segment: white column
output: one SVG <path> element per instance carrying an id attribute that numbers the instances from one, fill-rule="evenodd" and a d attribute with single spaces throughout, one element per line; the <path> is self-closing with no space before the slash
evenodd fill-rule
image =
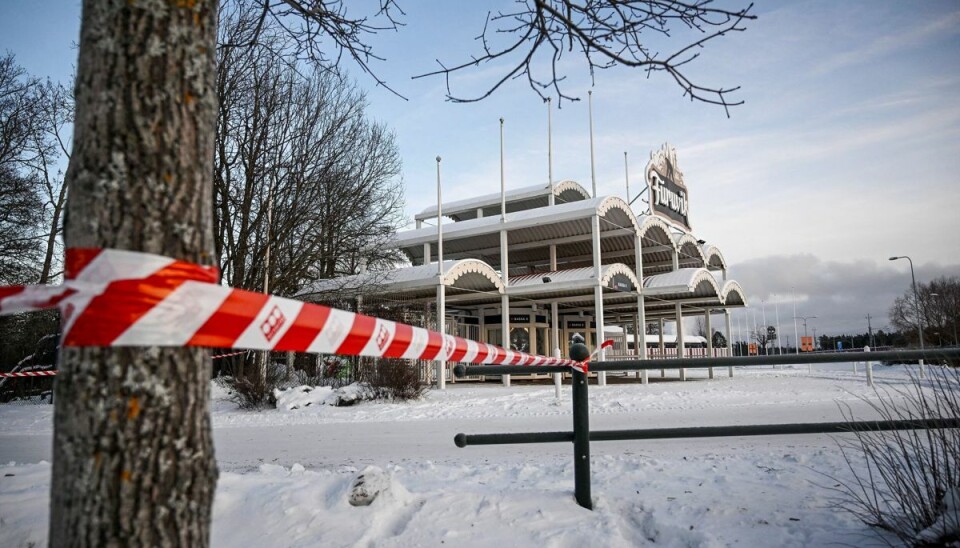
<path id="1" fill-rule="evenodd" d="M 727 336 L 727 342 L 728 356 L 733 357 L 733 352 L 732 348 L 733 342 L 731 320 L 731 313 L 729 309 L 725 309 L 724 313 L 725 315 L 726 332 Z M 733 368 L 731 365 L 728 369 L 728 373 L 729 377 L 733 378 Z"/>
<path id="2" fill-rule="evenodd" d="M 602 267 L 601 262 L 600 232 L 599 215 L 595 214 L 592 218 L 593 262 L 595 279 L 597 284 L 594 289 L 595 313 L 597 345 L 601 345 L 604 339 L 603 325 L 604 321 L 603 310 L 603 288 L 601 284 Z M 606 372 L 600 371 L 598 374 L 598 385 L 602 386 L 606 385 Z M 604 361 L 604 353 L 602 350 L 597 357 L 598 361 Z"/>
<path id="3" fill-rule="evenodd" d="M 554 344 L 553 355 L 556 359 L 561 357 L 561 353 L 559 337 L 559 333 L 558 302 L 551 302 L 551 323 L 552 337 Z M 554 373 L 554 381 L 556 396 L 559 399 L 562 380 L 562 373 Z"/>
<path id="4" fill-rule="evenodd" d="M 424 265 L 431 263 L 431 248 L 430 243 L 423 243 L 423 253 L 424 257 L 423 262 Z"/>
<path id="5" fill-rule="evenodd" d="M 680 359 L 684 358 L 685 350 L 684 341 L 683 337 L 684 333 L 682 319 L 682 311 L 680 302 L 675 304 L 676 326 L 676 340 L 677 354 Z M 680 380 L 685 382 L 686 374 L 686 368 L 680 368 Z"/>
<path id="6" fill-rule="evenodd" d="M 503 348 L 509 350 L 510 346 L 509 303 L 509 298 L 506 292 L 509 282 L 509 266 L 507 242 L 507 230 L 500 230 L 501 274 L 505 292 L 501 298 L 501 316 L 502 338 L 501 342 Z M 502 375 L 502 382 L 504 386 L 510 387 L 510 375 Z"/>
<path id="7" fill-rule="evenodd" d="M 551 324 L 552 338 L 554 345 L 553 354 L 556 359 L 561 357 L 559 326 L 559 314 L 557 302 L 551 302 Z M 554 272 L 557 270 L 557 262 L 556 245 L 549 245 L 550 272 Z M 562 373 L 554 373 L 554 379 L 556 398 L 560 398 L 560 389 L 562 382 Z M 551 187 L 550 199 L 553 206 L 553 192 Z M 551 173 L 551 186 L 552 184 L 552 171 Z"/>
<path id="8" fill-rule="evenodd" d="M 705 320 L 705 325 L 707 336 L 707 350 L 708 358 L 713 358 L 713 352 L 714 352 L 712 339 L 711 310 L 707 309 L 704 314 Z M 708 368 L 708 373 L 709 379 L 714 379 L 714 369 L 712 366 Z"/>
<path id="9" fill-rule="evenodd" d="M 675 246 L 672 253 L 672 267 L 673 271 L 679 270 L 679 249 Z"/>
<path id="10" fill-rule="evenodd" d="M 659 327 L 659 345 L 660 355 L 661 359 L 665 358 L 665 348 L 664 333 L 665 323 L 662 317 L 658 319 Z M 665 378 L 665 369 L 661 369 L 661 378 Z"/>
<path id="11" fill-rule="evenodd" d="M 437 298 L 438 330 L 442 335 L 446 335 L 445 324 L 445 286 L 442 282 L 438 285 L 437 292 Z M 437 387 L 440 390 L 445 390 L 445 381 L 446 361 L 441 359 L 436 361 Z"/>
<path id="12" fill-rule="evenodd" d="M 422 221 L 421 219 L 417 219 L 415 222 L 416 229 L 418 229 L 422 228 Z"/>
<path id="13" fill-rule="evenodd" d="M 636 276 L 640 284 L 637 288 L 637 306 L 638 310 L 635 320 L 639 325 L 638 330 L 635 330 L 635 344 L 639 352 L 637 355 L 642 359 L 647 359 L 646 328 L 645 301 L 643 287 L 643 270 L 642 247 L 642 241 L 639 234 L 635 237 L 635 268 Z M 642 384 L 648 384 L 648 370 L 641 370 Z"/>

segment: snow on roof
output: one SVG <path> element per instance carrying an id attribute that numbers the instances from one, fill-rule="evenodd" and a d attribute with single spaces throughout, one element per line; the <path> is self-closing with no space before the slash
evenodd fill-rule
<path id="1" fill-rule="evenodd" d="M 356 275 L 318 281 L 301 291 L 300 296 L 336 291 L 353 292 L 363 289 L 381 293 L 418 289 L 432 289 L 438 285 L 438 266 L 436 262 L 430 264 L 402 268 L 386 271 L 371 271 Z M 445 260 L 443 264 L 444 277 L 444 285 L 467 289 L 487 291 L 503 293 L 503 285 L 498 273 L 485 262 L 475 259 Z"/>
<path id="2" fill-rule="evenodd" d="M 644 293 L 650 295 L 675 295 L 701 293 L 719 296 L 720 290 L 714 277 L 709 271 L 703 268 L 682 268 L 671 272 L 649 276 L 643 280 Z"/>
<path id="3" fill-rule="evenodd" d="M 494 208 L 498 215 L 501 202 L 501 193 L 497 192 L 450 202 L 443 204 L 443 215 L 458 220 L 466 220 L 476 218 L 477 209 Z M 508 190 L 504 193 L 508 212 L 534 207 L 547 205 L 551 187 L 545 183 Z M 584 200 L 590 198 L 590 194 L 580 185 L 574 181 L 567 180 L 554 184 L 553 189 L 554 195 L 562 198 L 563 203 Z M 437 205 L 431 205 L 414 216 L 415 220 L 422 220 L 437 217 Z M 531 202 L 526 207 L 516 203 L 525 201 Z M 511 204 L 521 206 L 511 209 Z"/>
<path id="4" fill-rule="evenodd" d="M 596 284 L 593 267 L 578 268 L 510 277 L 508 293 L 516 293 L 515 289 L 531 287 L 556 291 L 563 289 L 586 288 L 592 289 Z M 624 291 L 635 291 L 639 285 L 637 279 L 629 267 L 621 263 L 613 263 L 601 266 L 601 284 L 610 287 L 615 287 L 618 277 L 625 286 L 618 288 Z"/>
<path id="5" fill-rule="evenodd" d="M 501 230 L 515 230 L 588 218 L 593 215 L 607 216 L 608 212 L 615 210 L 621 212 L 622 221 L 629 225 L 624 227 L 639 230 L 639 223 L 628 204 L 620 197 L 606 196 L 552 206 L 514 212 L 507 215 L 506 222 L 501 221 L 499 216 L 478 218 L 456 223 L 445 223 L 443 228 L 444 242 L 471 237 L 497 233 Z M 437 241 L 437 227 L 424 227 L 398 233 L 392 243 L 399 248 L 407 248 Z"/>

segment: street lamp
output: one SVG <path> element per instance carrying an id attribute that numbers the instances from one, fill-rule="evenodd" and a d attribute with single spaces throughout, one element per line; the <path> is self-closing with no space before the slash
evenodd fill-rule
<path id="1" fill-rule="evenodd" d="M 915 308 L 917 316 L 918 332 L 921 351 L 924 351 L 924 343 L 922 319 L 920 309 L 918 293 L 917 292 L 915 276 L 913 264 L 911 258 L 907 256 L 894 256 L 889 258 L 890 261 L 894 261 L 900 259 L 907 259 L 910 265 L 913 292 L 915 299 Z M 925 379 L 925 363 L 923 359 L 919 360 L 920 368 L 920 377 Z"/>
<path id="2" fill-rule="evenodd" d="M 814 319 L 818 317 L 816 316 L 795 316 L 794 319 L 797 320 L 797 319 L 802 320 L 804 327 L 804 337 L 808 337 L 807 324 L 807 320 Z"/>

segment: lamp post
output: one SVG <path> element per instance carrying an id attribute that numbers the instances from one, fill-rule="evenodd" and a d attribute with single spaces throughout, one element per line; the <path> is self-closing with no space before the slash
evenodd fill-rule
<path id="1" fill-rule="evenodd" d="M 808 337 L 808 327 L 807 322 L 808 320 L 817 318 L 817 316 L 795 316 L 793 320 L 802 320 L 804 327 L 804 337 Z"/>
<path id="2" fill-rule="evenodd" d="M 889 258 L 890 261 L 894 261 L 900 259 L 907 259 L 910 265 L 913 292 L 915 299 L 915 308 L 917 316 L 918 332 L 921 352 L 924 350 L 924 344 L 923 327 L 919 301 L 916 284 L 914 269 L 912 259 L 907 256 L 894 256 Z M 925 363 L 923 359 L 919 360 L 920 368 L 920 377 L 925 379 Z"/>

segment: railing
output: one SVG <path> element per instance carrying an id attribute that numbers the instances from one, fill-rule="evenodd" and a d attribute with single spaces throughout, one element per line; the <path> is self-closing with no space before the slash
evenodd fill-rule
<path id="1" fill-rule="evenodd" d="M 590 472 L 590 441 L 634 440 L 702 437 L 800 434 L 932 428 L 960 428 L 960 418 L 900 421 L 868 421 L 833 423 L 816 423 L 627 430 L 590 432 L 589 426 L 588 390 L 587 375 L 574 369 L 572 389 L 573 432 L 507 433 L 468 435 L 460 432 L 454 437 L 455 444 L 462 448 L 472 445 L 561 442 L 573 442 L 575 499 L 580 506 L 592 510 Z M 741 367 L 817 363 L 842 363 L 854 361 L 902 361 L 952 359 L 960 359 L 960 347 L 926 350 L 787 355 L 772 355 L 749 357 L 689 358 L 669 360 L 610 360 L 589 364 L 590 371 L 639 371 L 655 369 L 676 369 L 702 367 Z M 457 365 L 454 369 L 456 376 L 486 374 L 495 375 L 541 373 L 569 372 L 570 368 L 562 366 L 471 366 Z M 584 360 L 590 354 L 584 345 L 572 345 L 570 355 L 573 359 Z"/>

